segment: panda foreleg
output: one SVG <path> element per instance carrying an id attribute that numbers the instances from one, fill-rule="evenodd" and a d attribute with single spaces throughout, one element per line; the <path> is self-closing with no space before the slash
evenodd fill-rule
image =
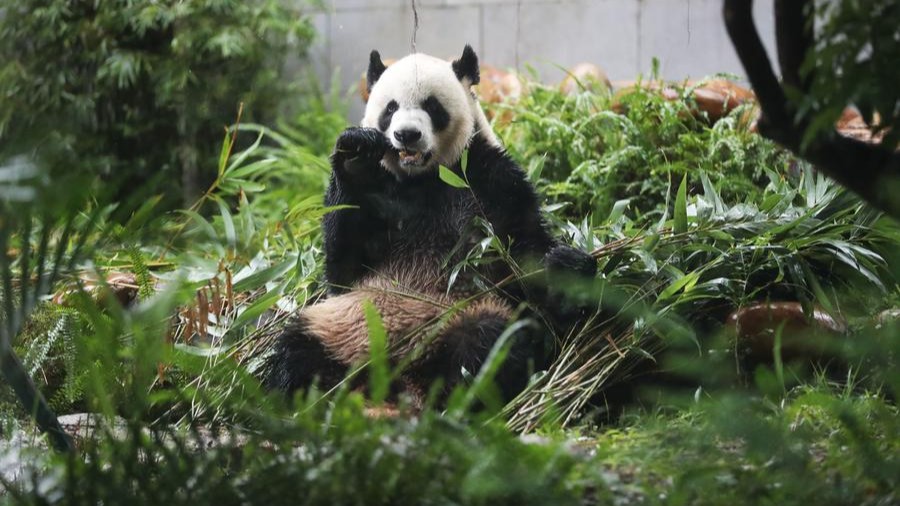
<path id="1" fill-rule="evenodd" d="M 590 254 L 568 245 L 556 245 L 547 252 L 543 259 L 546 275 L 546 302 L 542 304 L 559 327 L 567 332 L 597 308 L 590 289 L 597 270 L 597 262 Z"/>
<path id="2" fill-rule="evenodd" d="M 381 167 L 380 162 L 389 146 L 387 139 L 376 129 L 352 127 L 345 130 L 338 138 L 331 158 L 332 174 L 325 198 L 325 206 L 353 206 L 330 212 L 323 217 L 323 232 L 326 257 L 325 266 L 325 278 L 330 284 L 330 293 L 342 293 L 366 273 L 364 253 L 366 246 L 375 243 L 386 227 L 373 211 L 370 196 L 386 189 L 391 182 L 389 174 Z"/>
<path id="3" fill-rule="evenodd" d="M 337 177 L 338 182 L 346 186 L 366 188 L 380 180 L 385 180 L 388 176 L 387 172 L 381 167 L 380 162 L 391 145 L 382 132 L 372 128 L 350 127 L 343 131 L 337 139 L 331 158 L 332 166 L 334 173 Z"/>
<path id="4" fill-rule="evenodd" d="M 568 245 L 556 245 L 545 254 L 543 262 L 544 266 L 550 275 L 558 274 L 591 278 L 596 275 L 597 265 L 596 260 L 589 254 L 583 251 Z"/>

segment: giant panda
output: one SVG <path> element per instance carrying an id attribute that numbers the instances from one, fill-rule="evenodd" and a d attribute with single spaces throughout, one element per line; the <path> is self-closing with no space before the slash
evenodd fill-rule
<path id="1" fill-rule="evenodd" d="M 332 172 L 325 199 L 326 206 L 342 206 L 323 218 L 327 298 L 303 309 L 276 340 L 264 368 L 264 382 L 269 388 L 290 392 L 317 384 L 327 390 L 344 379 L 350 367 L 369 357 L 369 336 L 363 307 L 367 300 L 379 311 L 388 337 L 390 363 L 403 364 L 399 385 L 416 402 L 421 402 L 433 382 L 441 379 L 445 395 L 468 374 L 476 374 L 524 299 L 546 308 L 553 325 L 570 326 L 583 309 L 573 311 L 539 283 L 512 283 L 484 294 L 475 278 L 492 283 L 509 278 L 514 269 L 506 264 L 464 271 L 448 290 L 450 270 L 483 236 L 473 224 L 479 218 L 488 223 L 516 263 L 542 262 L 547 272 L 593 277 L 597 265 L 590 255 L 560 243 L 549 232 L 540 212 L 538 196 L 521 168 L 503 151 L 471 89 L 480 80 L 477 54 L 467 44 L 460 59 L 450 62 L 416 52 L 385 68 L 378 51 L 372 51 L 367 74 L 369 98 L 360 127 L 348 127 L 338 138 L 331 158 Z M 494 379 L 501 394 L 507 401 L 524 388 L 533 369 L 542 361 L 547 326 L 517 326 L 508 355 Z M 439 178 L 439 166 L 446 166 L 467 182 L 467 187 L 452 186 Z M 465 174 L 460 160 L 467 153 Z"/>

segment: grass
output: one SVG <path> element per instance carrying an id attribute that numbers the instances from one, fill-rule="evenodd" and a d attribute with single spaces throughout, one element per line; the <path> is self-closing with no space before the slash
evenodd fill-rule
<path id="1" fill-rule="evenodd" d="M 341 111 L 325 98 L 310 103 L 301 125 L 314 118 L 317 129 L 237 125 L 224 140 L 216 181 L 198 202 L 179 212 L 156 217 L 152 198 L 123 213 L 95 196 L 0 223 L 4 243 L 3 328 L 51 408 L 58 412 L 100 412 L 111 428 L 79 441 L 77 453 L 54 455 L 27 437 L 23 455 L 4 449 L 0 463 L 26 462 L 24 473 L 13 479 L 3 472 L 4 500 L 11 503 L 135 503 L 288 502 L 306 504 L 761 504 L 890 504 L 898 501 L 900 420 L 894 401 L 900 389 L 894 365 L 900 349 L 900 326 L 873 324 L 873 315 L 898 303 L 898 227 L 775 146 L 746 130 L 737 113 L 713 125 L 687 114 L 687 99 L 669 102 L 646 90 L 628 94 L 622 114 L 611 111 L 613 98 L 586 93 L 568 96 L 534 84 L 521 104 L 496 106 L 512 112 L 514 121 L 496 129 L 545 197 L 550 226 L 597 258 L 601 274 L 590 284 L 570 287 L 570 295 L 598 304 L 598 316 L 568 336 L 552 336 L 561 356 L 509 405 L 470 409 L 489 381 L 483 374 L 458 390 L 443 413 L 430 408 L 414 416 L 378 417 L 388 367 L 373 355 L 371 397 L 343 388 L 327 393 L 313 391 L 289 401 L 262 393 L 253 374 L 269 341 L 295 309 L 320 297 L 322 192 L 328 173 L 329 144 L 343 126 Z M 737 346 L 721 324 L 730 311 L 767 300 L 793 300 L 849 319 L 850 337 L 810 336 L 840 358 L 828 368 L 787 360 L 752 367 L 735 358 Z M 134 272 L 138 303 L 126 310 L 99 289 L 88 292 L 80 270 Z M 0 399 L 4 436 L 29 434 L 29 416 L 3 384 Z M 52 292 L 71 291 L 62 306 L 47 300 L 50 288 L 31 283 L 56 266 L 61 279 Z M 505 256 L 490 238 L 459 269 Z M 15 183 L 54 195 L 38 177 Z M 614 394 L 641 385 L 640 393 L 617 400 Z M 4 216 L 14 216 L 5 199 Z M 647 368 L 667 374 L 646 376 Z"/>

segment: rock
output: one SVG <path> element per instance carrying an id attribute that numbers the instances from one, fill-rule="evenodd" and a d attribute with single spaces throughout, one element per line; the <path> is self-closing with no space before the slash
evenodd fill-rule
<path id="1" fill-rule="evenodd" d="M 712 79 L 704 82 L 692 92 L 699 111 L 705 112 L 711 121 L 715 122 L 726 116 L 732 111 L 743 104 L 756 101 L 755 94 L 750 90 L 725 79 Z"/>
<path id="2" fill-rule="evenodd" d="M 598 65 L 591 63 L 580 63 L 567 71 L 567 75 L 559 85 L 560 92 L 567 95 L 573 95 L 585 91 L 596 93 L 609 93 L 612 89 L 612 85 L 604 70 Z"/>
<path id="3" fill-rule="evenodd" d="M 735 337 L 739 355 L 753 362 L 772 362 L 776 336 L 781 331 L 781 356 L 784 361 L 798 358 L 820 358 L 823 354 L 821 345 L 815 338 L 823 332 L 834 337 L 846 333 L 847 325 L 842 319 L 834 317 L 818 307 L 813 308 L 812 315 L 806 315 L 800 302 L 772 302 L 755 304 L 737 309 L 727 317 L 727 325 Z"/>
<path id="4" fill-rule="evenodd" d="M 486 105 L 504 104 L 515 104 L 523 94 L 523 86 L 517 74 L 513 72 L 499 69 L 490 65 L 483 65 L 480 69 L 480 83 L 474 87 L 476 94 L 481 102 Z M 513 117 L 512 111 L 501 109 L 496 121 L 501 124 L 509 123 Z M 485 112 L 489 120 L 494 120 L 498 113 L 494 108 L 486 107 Z"/>
<path id="5" fill-rule="evenodd" d="M 885 131 L 875 132 L 865 121 L 861 113 L 856 108 L 848 107 L 843 110 L 841 117 L 838 120 L 835 125 L 837 132 L 843 136 L 847 137 L 870 144 L 880 144 L 884 137 Z M 877 124 L 880 119 L 876 113 L 876 119 L 872 122 Z"/>
<path id="6" fill-rule="evenodd" d="M 695 104 L 691 109 L 691 114 L 697 118 L 707 117 L 712 124 L 725 117 L 738 107 L 748 103 L 756 103 L 756 96 L 752 91 L 733 82 L 723 79 L 711 79 L 699 82 L 691 81 L 684 81 L 683 86 L 684 90 L 694 87 L 692 94 Z M 677 87 L 660 81 L 619 81 L 614 84 L 616 89 L 612 102 L 611 109 L 620 114 L 625 113 L 624 98 L 638 89 L 642 89 L 658 93 L 668 101 L 681 100 L 682 94 Z M 754 109 L 741 117 L 741 123 L 749 128 L 758 114 Z"/>
<path id="7" fill-rule="evenodd" d="M 123 307 L 130 307 L 137 299 L 139 287 L 135 274 L 130 273 L 113 271 L 106 274 L 103 283 L 94 272 L 84 272 L 79 275 L 79 281 L 84 290 L 101 305 L 110 302 L 114 298 Z M 69 297 L 78 291 L 77 284 L 69 284 L 53 295 L 52 302 L 61 305 L 67 305 Z"/>
<path id="8" fill-rule="evenodd" d="M 875 318 L 875 324 L 876 328 L 881 328 L 889 324 L 896 322 L 900 319 L 900 308 L 892 308 L 880 312 Z"/>
<path id="9" fill-rule="evenodd" d="M 74 438 L 77 444 L 93 437 L 97 432 L 104 429 L 109 430 L 118 437 L 123 437 L 127 434 L 126 427 L 126 423 L 124 419 L 117 417 L 110 421 L 99 414 L 93 413 L 77 413 L 59 416 L 58 421 L 63 430 Z"/>
<path id="10" fill-rule="evenodd" d="M 474 87 L 479 98 L 482 102 L 494 104 L 506 102 L 515 102 L 521 97 L 523 90 L 522 85 L 517 75 L 513 72 L 497 68 L 490 65 L 483 65 L 480 69 L 480 83 Z"/>

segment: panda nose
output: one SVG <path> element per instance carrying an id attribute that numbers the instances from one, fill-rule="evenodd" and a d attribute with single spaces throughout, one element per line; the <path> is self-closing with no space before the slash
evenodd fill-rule
<path id="1" fill-rule="evenodd" d="M 405 129 L 394 132 L 394 136 L 399 142 L 405 146 L 416 142 L 422 137 L 422 133 L 418 130 L 414 129 Z"/>

